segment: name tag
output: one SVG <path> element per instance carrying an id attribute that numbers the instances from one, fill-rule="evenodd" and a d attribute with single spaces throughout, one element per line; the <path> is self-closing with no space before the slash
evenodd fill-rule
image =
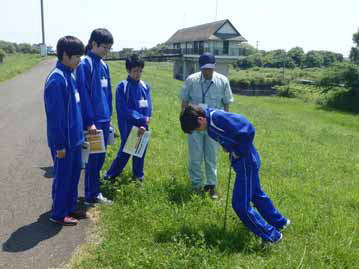
<path id="1" fill-rule="evenodd" d="M 139 106 L 140 108 L 144 108 L 148 107 L 148 101 L 146 100 L 139 100 Z"/>
<path id="2" fill-rule="evenodd" d="M 197 105 L 204 110 L 208 108 L 208 105 L 206 104 L 201 103 Z"/>
<path id="3" fill-rule="evenodd" d="M 80 96 L 78 91 L 76 89 L 75 91 L 75 99 L 76 103 L 79 103 L 80 101 Z"/>
<path id="4" fill-rule="evenodd" d="M 101 84 L 102 88 L 107 88 L 108 86 L 108 80 L 104 78 L 102 79 L 101 80 Z"/>

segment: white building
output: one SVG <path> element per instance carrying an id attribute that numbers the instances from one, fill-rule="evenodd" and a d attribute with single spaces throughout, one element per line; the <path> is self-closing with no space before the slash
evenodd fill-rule
<path id="1" fill-rule="evenodd" d="M 174 77 L 183 80 L 190 74 L 198 70 L 198 56 L 205 52 L 212 52 L 216 57 L 216 71 L 221 73 L 227 76 L 228 70 L 228 63 L 231 63 L 239 59 L 240 48 L 240 44 L 247 41 L 232 24 L 228 19 L 182 29 L 175 32 L 166 43 L 167 46 L 166 53 L 173 54 L 180 54 L 183 56 L 175 61 L 174 70 Z"/>

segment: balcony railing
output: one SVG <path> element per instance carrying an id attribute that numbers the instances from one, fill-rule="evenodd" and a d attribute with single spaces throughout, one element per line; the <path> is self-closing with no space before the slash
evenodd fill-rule
<path id="1" fill-rule="evenodd" d="M 237 53 L 232 53 L 234 52 L 233 49 L 228 52 L 230 53 L 223 53 L 223 49 L 219 49 L 201 48 L 182 48 L 170 49 L 166 48 L 161 50 L 161 54 L 167 54 L 171 55 L 173 54 L 192 55 L 199 55 L 206 52 L 210 52 L 217 56 L 222 56 L 226 55 L 227 56 L 238 56 L 239 52 L 239 49 Z"/>

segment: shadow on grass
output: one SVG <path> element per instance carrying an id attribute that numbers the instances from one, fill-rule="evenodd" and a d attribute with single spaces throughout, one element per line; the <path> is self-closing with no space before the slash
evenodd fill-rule
<path id="1" fill-rule="evenodd" d="M 49 219 L 50 215 L 50 211 L 40 215 L 38 219 L 34 222 L 25 226 L 21 227 L 11 234 L 11 235 L 7 241 L 3 243 L 2 248 L 4 252 L 12 252 L 14 253 L 19 252 L 23 252 L 31 249 L 38 245 L 42 241 L 46 240 L 54 236 L 60 232 L 62 228 L 62 226 L 50 222 Z"/>
<path id="2" fill-rule="evenodd" d="M 252 236 L 248 230 L 242 227 L 234 231 L 224 231 L 223 227 L 221 227 L 214 225 L 203 225 L 199 227 L 191 227 L 188 225 L 183 225 L 178 230 L 174 229 L 170 229 L 156 233 L 155 236 L 155 241 L 158 243 L 176 243 L 180 241 L 184 242 L 187 247 L 204 247 L 209 249 L 213 249 L 215 248 L 222 252 L 232 253 L 236 253 L 240 252 L 248 254 L 256 254 L 260 253 L 264 256 L 269 254 L 269 249 L 265 248 L 260 244 L 254 244 L 251 242 Z"/>
<path id="3" fill-rule="evenodd" d="M 172 178 L 164 185 L 164 189 L 167 194 L 168 200 L 172 203 L 178 204 L 182 204 L 192 200 L 193 196 L 196 195 L 205 197 L 205 192 L 197 192 L 192 189 L 186 184 L 178 182 L 174 176 L 173 178 Z"/>
<path id="4" fill-rule="evenodd" d="M 118 190 L 123 186 L 131 184 L 137 184 L 135 180 L 133 178 L 129 173 L 122 173 L 122 174 L 110 180 L 101 179 L 101 183 L 100 190 L 106 197 L 112 200 L 116 197 L 117 190 Z"/>

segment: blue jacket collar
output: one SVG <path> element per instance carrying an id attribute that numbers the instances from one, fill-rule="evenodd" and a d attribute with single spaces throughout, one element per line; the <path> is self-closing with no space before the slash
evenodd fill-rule
<path id="1" fill-rule="evenodd" d="M 73 69 L 69 68 L 71 67 L 66 66 L 59 61 L 56 63 L 56 68 L 57 68 L 66 73 L 72 73 L 73 71 Z"/>
<path id="2" fill-rule="evenodd" d="M 128 74 L 127 80 L 129 83 L 137 85 L 135 84 L 137 84 L 141 81 L 140 80 L 136 80 L 132 79 Z"/>
<path id="3" fill-rule="evenodd" d="M 102 58 L 95 54 L 91 51 L 89 51 L 88 53 L 88 57 L 89 56 L 93 59 L 99 61 L 102 59 Z"/>

